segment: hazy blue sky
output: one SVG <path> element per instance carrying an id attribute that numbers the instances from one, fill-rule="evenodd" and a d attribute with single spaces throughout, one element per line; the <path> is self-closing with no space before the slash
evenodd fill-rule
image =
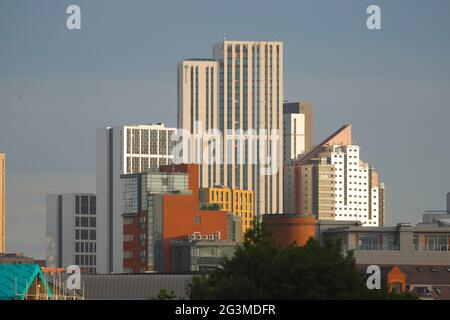
<path id="1" fill-rule="evenodd" d="M 355 141 L 362 146 L 362 158 L 370 162 L 379 172 L 387 187 L 387 212 L 389 225 L 401 221 L 418 223 L 424 210 L 445 208 L 444 194 L 450 191 L 450 1 L 375 0 L 283 1 L 139 1 L 135 0 L 47 1 L 0 0 L 0 150 L 7 153 L 7 252 L 19 251 L 38 257 L 44 257 L 45 221 L 45 194 L 60 192 L 95 192 L 95 127 L 135 123 L 163 122 L 174 127 L 176 123 L 176 62 L 186 57 L 211 57 L 213 43 L 220 41 L 225 33 L 229 39 L 248 40 L 283 40 L 285 45 L 285 100 L 308 100 L 314 102 L 315 142 L 319 141 L 345 123 L 352 123 Z M 369 31 L 366 27 L 366 9 L 369 4 L 378 4 L 382 11 L 382 31 Z M 82 11 L 82 31 L 66 30 L 66 6 L 78 4 Z"/>

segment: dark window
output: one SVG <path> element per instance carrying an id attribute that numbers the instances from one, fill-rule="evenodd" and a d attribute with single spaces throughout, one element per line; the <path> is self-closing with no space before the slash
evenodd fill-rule
<path id="1" fill-rule="evenodd" d="M 88 230 L 81 230 L 81 239 L 84 240 L 88 240 Z"/>
<path id="2" fill-rule="evenodd" d="M 90 220 L 90 227 L 96 227 L 96 219 L 91 217 Z"/>
<path id="3" fill-rule="evenodd" d="M 88 196 L 81 196 L 81 214 L 88 214 Z"/>
<path id="4" fill-rule="evenodd" d="M 75 213 L 78 214 L 80 213 L 80 209 L 79 202 L 80 198 L 81 197 L 77 196 L 75 198 Z"/>
<path id="5" fill-rule="evenodd" d="M 96 197 L 94 196 L 90 196 L 90 213 L 91 215 L 95 215 L 96 213 Z"/>
<path id="6" fill-rule="evenodd" d="M 96 240 L 96 231 L 94 230 L 90 230 L 90 239 L 92 240 Z"/>
<path id="7" fill-rule="evenodd" d="M 82 217 L 81 220 L 81 227 L 88 227 L 88 223 L 89 219 L 86 217 Z"/>

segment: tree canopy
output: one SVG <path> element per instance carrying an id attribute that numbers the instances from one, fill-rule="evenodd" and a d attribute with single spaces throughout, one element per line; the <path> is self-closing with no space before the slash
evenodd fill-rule
<path id="1" fill-rule="evenodd" d="M 299 247 L 294 244 L 286 248 L 282 248 L 275 243 L 263 225 L 258 225 L 247 233 L 243 245 L 238 247 L 233 258 L 224 260 L 220 267 L 209 274 L 194 277 L 190 287 L 190 299 L 323 299 L 384 299 L 390 297 L 385 290 L 368 290 L 360 271 L 355 267 L 355 260 L 351 251 L 347 256 L 342 255 L 338 244 L 329 240 L 322 244 L 311 238 L 304 247 Z"/>

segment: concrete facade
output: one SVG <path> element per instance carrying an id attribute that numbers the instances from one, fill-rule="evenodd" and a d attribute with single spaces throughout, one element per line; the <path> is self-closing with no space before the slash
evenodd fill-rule
<path id="1" fill-rule="evenodd" d="M 284 161 L 285 164 L 295 159 L 300 155 L 305 153 L 313 148 L 313 117 L 312 104 L 308 102 L 292 102 L 283 104 L 283 129 Z"/>
<path id="2" fill-rule="evenodd" d="M 88 273 L 95 273 L 97 260 L 97 229 L 96 198 L 95 194 L 83 193 L 73 193 L 69 194 L 57 194 L 47 195 L 46 200 L 46 254 L 47 266 L 51 268 L 56 268 L 67 267 L 71 265 L 76 265 L 80 266 L 81 270 Z"/>
<path id="3" fill-rule="evenodd" d="M 120 175 L 125 174 L 139 172 L 152 168 L 171 163 L 173 158 L 171 137 L 177 129 L 167 127 L 163 124 L 151 124 L 149 125 L 134 125 L 114 127 L 98 128 L 96 135 L 96 185 L 98 220 L 98 255 L 97 272 L 101 273 L 122 272 L 123 259 L 122 218 L 123 209 L 122 204 L 123 190 Z"/>
<path id="4" fill-rule="evenodd" d="M 207 122 L 201 128 L 218 129 L 221 135 L 222 144 L 219 149 L 221 166 L 205 165 L 206 159 L 202 159 L 200 187 L 205 188 L 220 185 L 235 189 L 255 190 L 255 215 L 259 216 L 266 213 L 283 213 L 283 147 L 282 143 L 283 131 L 283 43 L 278 41 L 237 41 L 225 40 L 213 46 L 213 59 L 190 59 L 182 61 L 178 67 L 178 126 L 190 132 L 194 132 L 198 129 L 193 120 L 202 120 Z M 265 165 L 257 147 L 267 147 L 271 164 Z M 260 134 L 262 130 L 266 130 L 266 136 L 276 130 L 276 139 L 265 138 Z M 269 174 L 265 173 L 265 167 L 275 169 Z M 240 150 L 239 145 L 244 147 Z"/>
<path id="5" fill-rule="evenodd" d="M 383 226 L 385 219 L 385 186 L 379 180 L 378 174 L 372 166 L 360 159 L 360 147 L 352 143 L 351 125 L 345 125 L 338 130 L 311 151 L 286 166 L 285 185 L 286 185 L 285 196 L 286 212 L 307 215 L 314 215 L 320 220 L 330 220 L 361 221 L 364 226 Z"/>
<path id="6" fill-rule="evenodd" d="M 354 254 L 357 264 L 396 265 L 450 265 L 450 229 L 433 225 L 418 225 L 414 227 L 409 224 L 399 224 L 394 227 L 380 227 L 376 228 L 366 227 L 359 225 L 334 228 L 329 228 L 322 233 L 322 237 L 328 237 L 339 240 L 341 244 L 344 255 L 350 250 L 354 250 Z"/>

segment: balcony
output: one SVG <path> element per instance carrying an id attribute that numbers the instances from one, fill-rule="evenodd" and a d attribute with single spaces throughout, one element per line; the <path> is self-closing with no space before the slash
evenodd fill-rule
<path id="1" fill-rule="evenodd" d="M 424 246 L 416 244 L 415 245 L 414 243 L 413 248 L 415 251 L 435 252 L 446 251 L 450 251 L 450 245 L 432 245 Z"/>
<path id="2" fill-rule="evenodd" d="M 400 246 L 397 244 L 361 244 L 358 246 L 358 250 L 364 251 L 381 250 L 400 250 Z"/>

